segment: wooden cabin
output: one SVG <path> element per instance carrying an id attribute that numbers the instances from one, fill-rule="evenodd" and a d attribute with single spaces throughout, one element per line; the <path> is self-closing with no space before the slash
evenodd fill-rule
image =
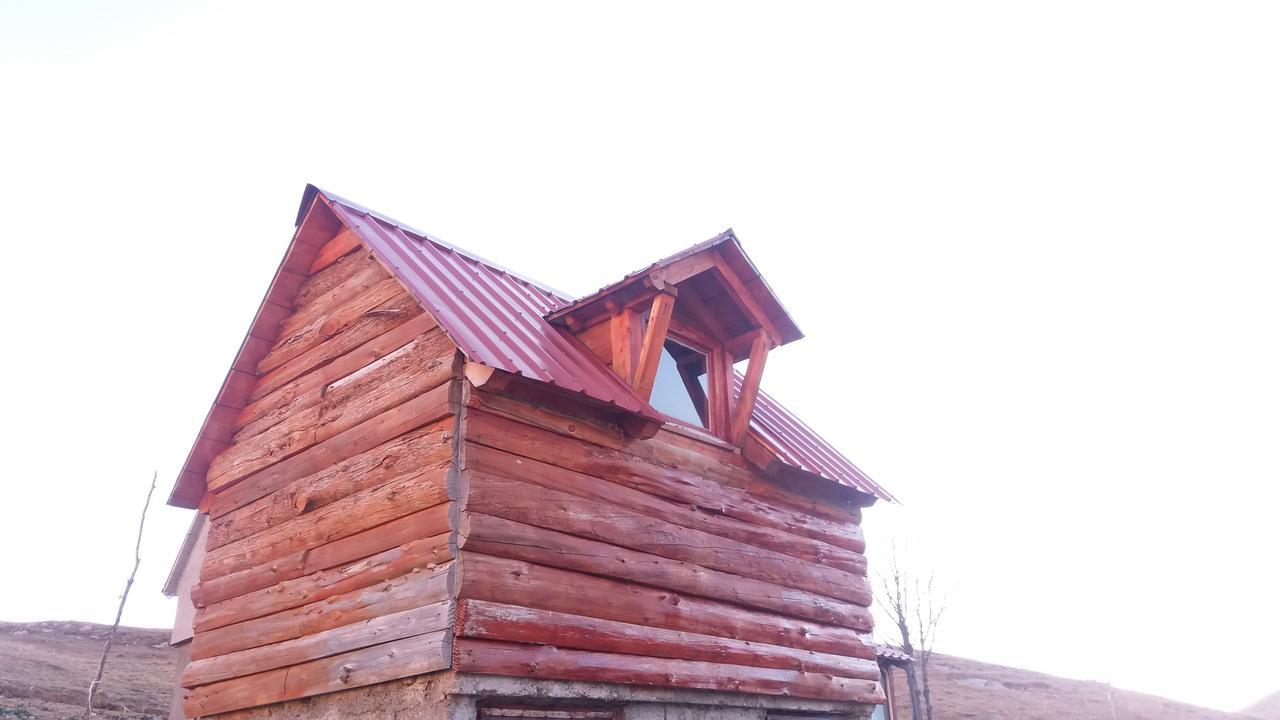
<path id="1" fill-rule="evenodd" d="M 860 513 L 887 493 L 759 387 L 769 351 L 802 335 L 730 231 L 576 300 L 315 187 L 306 188 L 294 237 L 175 485 L 169 503 L 199 510 L 167 589 L 182 599 L 174 640 L 180 651 L 176 716 L 255 718 L 667 718 L 671 713 L 725 720 L 823 716 L 865 718 L 883 698 L 874 644 Z"/>

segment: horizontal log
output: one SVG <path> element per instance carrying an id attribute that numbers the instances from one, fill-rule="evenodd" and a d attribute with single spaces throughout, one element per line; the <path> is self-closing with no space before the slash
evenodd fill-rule
<path id="1" fill-rule="evenodd" d="M 808 592 L 731 574 L 693 564 L 635 551 L 601 542 L 469 511 L 463 517 L 460 546 L 472 551 L 626 580 L 779 613 L 860 630 L 871 630 L 872 616 L 866 607 Z"/>
<path id="2" fill-rule="evenodd" d="M 430 522 L 437 532 L 447 530 L 448 498 L 446 486 L 446 472 L 439 469 L 425 468 L 394 481 L 356 494 L 258 533 L 206 552 L 200 574 L 200 580 L 208 580 L 226 574 L 235 573 L 309 548 L 313 548 L 391 521 L 417 511 L 434 508 Z"/>
<path id="3" fill-rule="evenodd" d="M 437 631 L 245 677 L 228 680 L 199 687 L 188 692 L 183 706 L 186 717 L 201 717 L 239 709 L 254 707 L 341 690 L 365 686 L 443 669 L 449 667 L 449 637 L 447 631 Z"/>
<path id="4" fill-rule="evenodd" d="M 249 504 L 213 519 L 210 524 L 206 548 L 211 550 L 272 527 L 307 513 L 311 513 L 359 492 L 377 487 L 405 476 L 431 468 L 443 470 L 451 464 L 453 455 L 452 441 L 456 427 L 454 417 L 448 417 L 400 436 L 367 451 L 294 481 L 272 493 Z"/>
<path id="5" fill-rule="evenodd" d="M 463 638 L 454 641 L 454 671 L 549 679 L 572 680 L 786 696 L 877 704 L 885 701 L 877 681 L 844 678 L 818 673 L 660 658 L 638 660 L 635 656 Z"/>
<path id="6" fill-rule="evenodd" d="M 430 570 L 449 560 L 449 542 L 447 513 L 438 513 L 444 516 L 436 535 L 411 541 L 360 560 L 278 583 L 265 588 L 198 608 L 194 620 L 194 629 L 197 633 L 286 610 L 388 580 L 416 570 Z"/>
<path id="7" fill-rule="evenodd" d="M 876 657 L 870 636 L 863 632 L 778 614 L 748 609 L 717 601 L 619 580 L 583 574 L 579 572 L 471 552 L 463 552 L 460 556 L 462 570 L 459 597 L 509 604 L 649 626 L 872 660 Z"/>
<path id="8" fill-rule="evenodd" d="M 581 442 L 562 442 L 556 433 L 477 410 L 468 413 L 467 440 L 617 483 L 659 497 L 697 507 L 706 512 L 723 514 L 750 523 L 820 540 L 861 554 L 866 547 L 861 528 L 857 524 L 836 522 L 771 503 L 767 499 L 701 476 L 686 468 L 656 464 L 630 453 Z"/>
<path id="9" fill-rule="evenodd" d="M 696 633 L 668 630 L 629 623 L 477 600 L 461 600 L 458 605 L 456 636 L 641 656 L 711 662 L 762 668 L 772 668 L 824 673 L 844 677 L 875 680 L 880 678 L 879 665 L 873 660 L 847 657 Z"/>
<path id="10" fill-rule="evenodd" d="M 274 347 L 264 355 L 258 366 L 259 373 L 264 374 L 307 351 L 347 328 L 365 313 L 403 293 L 404 287 L 395 278 L 387 278 L 360 289 L 357 294 L 337 304 L 328 304 L 314 314 L 304 317 L 308 322 L 304 327 L 293 328 L 296 322 L 293 318 L 286 319 L 280 339 Z"/>
<path id="11" fill-rule="evenodd" d="M 214 458 L 209 470 L 207 482 L 209 489 L 215 492 L 234 484 L 246 476 L 331 438 L 386 410 L 447 382 L 451 376 L 455 348 L 444 332 L 436 328 L 386 356 L 322 387 L 314 389 L 281 412 L 261 419 L 237 434 L 231 446 Z"/>
<path id="12" fill-rule="evenodd" d="M 339 286 L 362 274 L 377 271 L 381 267 L 371 252 L 363 252 L 342 258 L 331 266 L 320 271 L 314 271 L 301 287 L 294 302 L 295 310 L 314 306 L 319 308 L 318 301 Z"/>
<path id="13" fill-rule="evenodd" d="M 452 602 L 445 600 L 428 605 L 340 627 L 288 641 L 190 662 L 181 674 L 180 686 L 189 688 L 293 665 L 391 641 L 443 630 L 451 625 L 453 614 Z"/>
<path id="14" fill-rule="evenodd" d="M 613 482 L 478 444 L 468 443 L 465 452 L 465 468 L 491 473 L 629 509 L 648 516 L 776 552 L 815 564 L 827 566 L 862 576 L 866 575 L 866 558 L 861 554 L 817 540 L 753 524 L 720 514 L 709 513 L 696 507 L 662 498 Z"/>
<path id="15" fill-rule="evenodd" d="M 332 265 L 342 258 L 356 249 L 362 247 L 362 243 L 358 236 L 349 229 L 345 229 L 323 245 L 318 252 L 310 268 L 310 273 L 314 274 Z"/>
<path id="16" fill-rule="evenodd" d="M 840 570 L 799 561 L 792 557 L 753 545 L 641 514 L 622 506 L 590 499 L 470 468 L 467 472 L 469 487 L 466 510 L 574 535 L 670 559 L 683 561 L 730 574 L 815 593 L 869 607 L 873 598 L 866 578 Z"/>
<path id="17" fill-rule="evenodd" d="M 439 534 L 440 510 L 428 508 L 392 521 L 316 547 L 311 547 L 241 571 L 218 576 L 195 584 L 191 589 L 191 602 L 199 608 L 314 573 L 375 555 L 381 552 L 424 538 L 432 538 L 437 555 L 433 562 L 442 563 L 449 559 L 448 536 Z"/>
<path id="18" fill-rule="evenodd" d="M 314 402 L 310 395 L 327 385 L 351 374 L 391 354 L 437 327 L 433 316 L 421 314 L 407 320 L 361 345 L 327 361 L 310 371 L 253 401 L 241 410 L 236 420 L 236 428 L 243 432 L 252 424 L 265 421 L 273 425 L 298 409 Z M 257 434 L 249 430 L 248 435 Z M 335 345 L 332 349 L 342 349 Z"/>
<path id="19" fill-rule="evenodd" d="M 215 518 L 276 491 L 292 482 L 368 450 L 396 437 L 443 418 L 451 412 L 449 398 L 453 381 L 433 389 L 365 421 L 292 457 L 249 476 L 232 487 L 216 492 L 210 510 L 210 515 Z"/>
<path id="20" fill-rule="evenodd" d="M 197 660 L 289 640 L 449 599 L 454 563 L 448 563 L 433 570 L 413 572 L 381 583 L 331 597 L 267 616 L 194 634 L 191 646 L 191 659 Z"/>
<path id="21" fill-rule="evenodd" d="M 310 371 L 378 337 L 411 319 L 424 314 L 422 306 L 405 292 L 362 315 L 354 322 L 329 339 L 261 376 L 248 398 L 252 403 Z"/>

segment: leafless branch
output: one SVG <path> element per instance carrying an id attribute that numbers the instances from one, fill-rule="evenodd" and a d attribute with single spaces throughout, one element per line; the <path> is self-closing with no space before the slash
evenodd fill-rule
<path id="1" fill-rule="evenodd" d="M 119 603 L 115 620 L 108 635 L 95 676 L 88 689 L 86 705 L 83 720 L 89 720 L 92 715 L 93 700 L 102 678 L 107 660 L 120 624 L 123 611 L 131 588 L 141 561 L 140 551 L 145 521 L 150 502 L 155 489 L 158 475 L 158 470 L 153 476 L 140 518 L 135 549 L 135 562 L 132 570 L 127 580 Z"/>

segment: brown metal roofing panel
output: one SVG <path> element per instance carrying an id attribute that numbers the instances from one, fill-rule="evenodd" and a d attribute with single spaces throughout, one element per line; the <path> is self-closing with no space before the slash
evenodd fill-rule
<path id="1" fill-rule="evenodd" d="M 544 317 L 568 301 L 542 286 L 335 196 L 321 193 L 334 213 L 351 228 L 434 317 L 469 359 L 484 365 L 553 385 L 655 420 L 662 417 L 592 353 L 583 350 L 565 331 L 550 324 Z"/>
<path id="2" fill-rule="evenodd" d="M 759 439 L 772 449 L 784 463 L 887 501 L 897 502 L 895 498 L 871 479 L 820 436 L 792 414 L 776 400 L 760 390 L 753 412 L 750 427 Z M 742 375 L 734 373 L 735 393 L 740 392 Z"/>

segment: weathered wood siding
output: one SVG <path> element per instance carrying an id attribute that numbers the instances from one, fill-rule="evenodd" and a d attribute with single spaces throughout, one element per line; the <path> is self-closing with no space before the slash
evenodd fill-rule
<path id="1" fill-rule="evenodd" d="M 450 594 L 454 574 L 448 481 L 455 452 L 459 366 L 456 349 L 435 322 L 368 253 L 345 232 L 321 250 L 290 316 L 282 322 L 278 341 L 259 364 L 257 385 L 235 425 L 234 442 L 212 462 L 207 477 L 210 494 L 203 505 L 210 517 L 206 551 L 192 596 L 196 606 L 190 662 L 181 675 L 187 717 L 203 716 L 375 683 L 445 668 L 449 663 L 454 609 Z"/>
<path id="2" fill-rule="evenodd" d="M 866 702 L 882 702 L 878 670 L 869 638 L 871 601 L 858 508 L 779 487 L 763 477 L 730 445 L 665 429 L 647 441 L 626 437 L 606 414 L 518 383 L 503 393 L 474 388 L 468 393 L 461 426 L 460 579 L 452 665 L 456 671 L 771 694 Z"/>

